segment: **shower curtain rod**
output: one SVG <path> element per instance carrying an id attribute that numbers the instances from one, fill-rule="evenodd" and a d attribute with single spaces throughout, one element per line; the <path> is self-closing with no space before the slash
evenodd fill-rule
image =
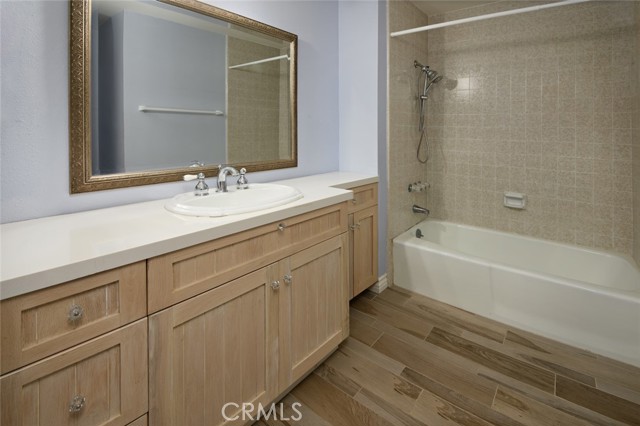
<path id="1" fill-rule="evenodd" d="M 277 56 L 260 60 L 249 62 L 232 66 L 229 66 L 229 69 L 234 69 L 248 66 L 253 65 L 269 62 L 284 59 L 290 60 L 288 55 L 279 55 L 281 56 Z"/>
<path id="2" fill-rule="evenodd" d="M 435 29 L 471 22 L 511 15 L 541 10 L 556 7 L 588 2 L 593 0 L 564 0 L 558 2 L 528 7 L 506 11 L 493 13 L 455 20 L 424 26 L 406 30 L 394 32 L 390 33 L 390 37 L 395 37 Z"/>

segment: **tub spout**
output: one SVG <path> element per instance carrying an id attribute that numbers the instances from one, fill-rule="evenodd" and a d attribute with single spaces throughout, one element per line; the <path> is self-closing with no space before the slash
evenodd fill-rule
<path id="1" fill-rule="evenodd" d="M 412 209 L 413 213 L 417 213 L 424 214 L 428 216 L 430 213 L 431 212 L 427 209 L 414 204 L 412 207 Z"/>

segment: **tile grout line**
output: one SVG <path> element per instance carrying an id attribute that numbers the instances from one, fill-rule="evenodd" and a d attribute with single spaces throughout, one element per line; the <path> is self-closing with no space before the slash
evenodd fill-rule
<path id="1" fill-rule="evenodd" d="M 374 342 L 368 347 L 372 348 L 373 348 L 373 347 L 380 339 L 385 333 L 386 332 L 381 332 L 380 336 L 378 336 Z M 374 323 L 375 325 L 375 322 Z"/>
<path id="2" fill-rule="evenodd" d="M 350 303 L 349 308 L 354 310 L 358 312 L 358 313 L 370 318 L 375 322 L 377 321 L 377 318 L 365 312 L 354 307 L 353 307 Z"/>
<path id="3" fill-rule="evenodd" d="M 421 387 L 416 385 L 420 390 L 420 391 L 413 403 L 412 409 L 407 413 L 409 416 L 413 417 L 411 413 L 413 413 L 415 410 L 422 393 L 427 392 L 426 390 Z M 409 381 L 407 382 L 411 383 L 413 382 Z M 406 365 L 405 368 L 407 368 Z"/>
<path id="4" fill-rule="evenodd" d="M 496 401 L 497 394 L 499 387 L 499 385 L 496 385 L 496 389 L 494 393 L 490 407 L 491 408 L 493 409 L 495 404 L 495 399 Z"/>
<path id="5" fill-rule="evenodd" d="M 500 343 L 500 341 L 494 339 L 489 336 L 492 331 L 502 335 L 502 341 L 506 340 L 506 334 L 493 330 L 491 325 L 480 324 L 479 327 L 489 332 L 488 334 L 468 326 L 465 324 L 471 324 L 472 320 L 463 316 L 470 313 L 461 310 L 458 314 L 462 314 L 462 316 L 452 313 L 440 310 L 437 307 L 430 310 L 423 310 L 421 306 L 409 306 L 410 301 L 411 302 L 420 304 L 421 301 L 414 298 L 409 298 L 400 304 L 396 303 L 392 301 L 383 299 L 376 303 L 387 304 L 394 309 L 408 308 L 407 314 L 412 315 L 422 320 L 429 322 L 434 320 L 428 316 L 433 316 L 440 317 L 446 323 L 451 325 L 456 328 Z M 439 326 L 441 324 L 435 324 L 433 327 Z M 423 303 L 429 303 L 429 300 Z M 479 317 L 475 315 L 473 317 Z"/>
<path id="6" fill-rule="evenodd" d="M 423 341 L 428 342 L 428 340 L 427 340 L 430 335 L 436 327 L 437 326 L 432 326 L 428 333 L 427 332 L 423 340 Z"/>
<path id="7" fill-rule="evenodd" d="M 358 383 L 359 388 L 355 394 L 351 397 L 354 400 L 356 400 L 357 395 L 361 393 L 361 392 L 364 388 L 365 387 L 361 385 L 359 384 Z"/>

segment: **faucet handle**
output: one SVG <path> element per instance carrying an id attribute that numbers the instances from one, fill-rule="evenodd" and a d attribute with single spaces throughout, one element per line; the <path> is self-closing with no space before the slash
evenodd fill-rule
<path id="1" fill-rule="evenodd" d="M 241 168 L 239 172 L 239 177 L 237 181 L 237 189 L 247 189 L 249 188 L 248 181 L 246 177 L 246 170 L 245 168 Z"/>
<path id="2" fill-rule="evenodd" d="M 183 176 L 183 181 L 191 181 L 197 179 L 198 181 L 195 187 L 194 195 L 199 196 L 204 196 L 209 194 L 209 188 L 205 180 L 205 174 L 201 172 L 196 175 L 188 174 Z"/>
<path id="3" fill-rule="evenodd" d="M 197 174 L 189 174 L 183 175 L 183 180 L 186 181 L 190 181 L 198 179 L 204 180 L 205 178 L 205 174 L 202 172 L 201 172 Z"/>

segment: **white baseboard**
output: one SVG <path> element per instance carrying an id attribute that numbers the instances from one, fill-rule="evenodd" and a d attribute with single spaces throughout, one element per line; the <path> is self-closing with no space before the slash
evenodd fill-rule
<path id="1" fill-rule="evenodd" d="M 385 290 L 388 286 L 387 274 L 383 274 L 373 286 L 369 287 L 369 290 L 373 292 L 378 294 Z"/>

